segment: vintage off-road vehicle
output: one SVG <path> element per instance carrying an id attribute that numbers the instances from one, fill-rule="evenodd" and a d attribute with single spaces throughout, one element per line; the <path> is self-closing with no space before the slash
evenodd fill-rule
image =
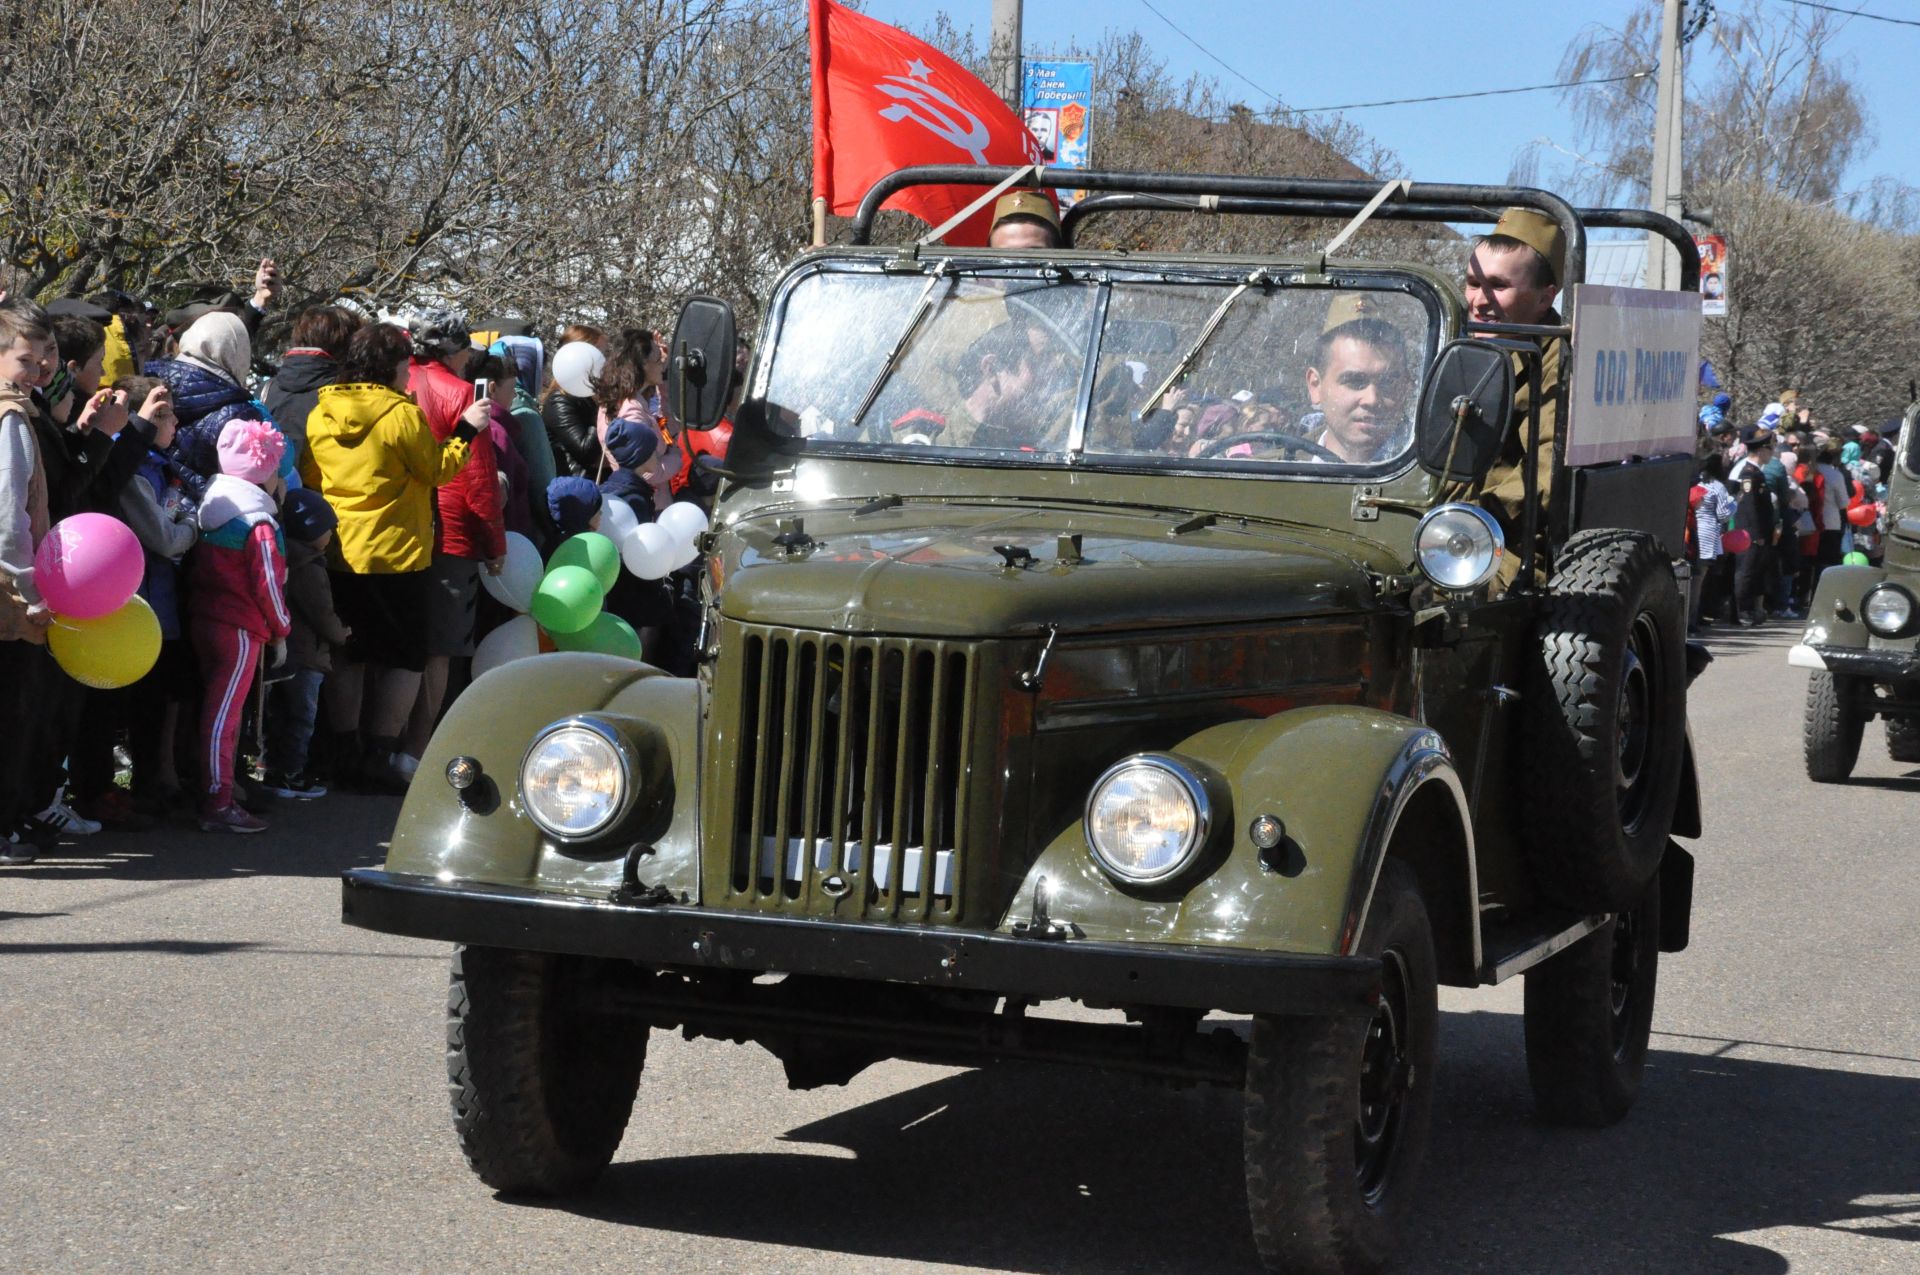
<path id="1" fill-rule="evenodd" d="M 405 801 L 384 868 L 345 874 L 347 923 L 454 943 L 447 1051 L 459 1143 L 481 1180 L 505 1192 L 560 1194 L 588 1186 L 614 1156 L 634 1102 L 651 1028 L 758 1043 L 780 1057 L 793 1087 L 840 1084 L 885 1057 L 966 1064 L 1029 1058 L 1243 1089 L 1251 1229 L 1265 1261 L 1292 1269 L 1365 1269 L 1383 1260 L 1410 1201 L 1432 1111 L 1438 985 L 1484 987 L 1524 973 L 1526 1060 L 1543 1117 L 1596 1126 L 1624 1116 L 1642 1078 L 1659 954 L 1685 946 L 1693 860 L 1669 838 L 1701 830 L 1684 710 L 1689 665 L 1677 565 L 1690 474 L 1696 296 L 1575 286 L 1572 328 L 1469 324 L 1458 281 L 1425 268 L 1335 260 L 867 246 L 880 202 L 910 182 L 991 184 L 1009 170 L 927 168 L 894 174 L 868 194 L 851 245 L 807 252 L 774 287 L 706 546 L 708 601 L 697 678 L 590 654 L 538 656 L 489 672 L 448 713 Z M 1038 184 L 1113 192 L 1080 205 L 1490 223 L 1508 203 L 1541 210 L 1564 233 L 1568 279 L 1581 280 L 1587 225 L 1651 226 L 1698 268 L 1685 230 L 1649 213 L 1576 209 L 1532 189 L 1045 171 Z M 1448 501 L 1539 435 L 1514 386 L 1539 380 L 1543 341 L 1566 343 L 1575 401 L 1552 440 L 1550 500 L 1529 476 L 1517 541 L 1479 504 Z M 691 427 L 711 423 L 728 393 L 733 318 L 720 303 L 695 299 L 674 336 L 671 411 Z M 1069 998 L 1115 1014 L 1049 1018 L 1040 1007 Z M 1524 558 L 1499 588 L 1502 552 Z"/>
<path id="2" fill-rule="evenodd" d="M 1877 715 L 1885 721 L 1888 752 L 1895 762 L 1920 762 L 1920 475 L 1920 401 L 1905 415 L 1892 474 L 1887 475 L 1885 552 L 1880 566 L 1830 566 L 1819 578 L 1802 640 L 1789 652 L 1789 665 L 1810 670 L 1803 737 L 1806 772 L 1816 783 L 1846 781 L 1856 764 L 1866 724 Z"/>

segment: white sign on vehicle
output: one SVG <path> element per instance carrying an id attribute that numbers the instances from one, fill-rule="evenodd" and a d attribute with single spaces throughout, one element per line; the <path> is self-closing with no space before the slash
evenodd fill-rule
<path id="1" fill-rule="evenodd" d="M 1599 285 L 1574 285 L 1570 305 L 1572 370 L 1565 451 L 1567 464 L 1577 466 L 1619 462 L 1633 456 L 1655 456 L 1695 450 L 1701 309 L 1697 294 Z"/>

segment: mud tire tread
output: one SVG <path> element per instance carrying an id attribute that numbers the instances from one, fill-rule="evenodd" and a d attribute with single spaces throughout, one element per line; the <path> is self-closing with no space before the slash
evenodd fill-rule
<path id="1" fill-rule="evenodd" d="M 1815 783 L 1841 783 L 1849 778 L 1857 762 L 1865 725 L 1864 717 L 1849 704 L 1842 679 L 1829 672 L 1815 671 L 1809 677 L 1803 731 L 1803 746 L 1806 774 Z"/>
<path id="2" fill-rule="evenodd" d="M 1635 910 L 1639 964 L 1634 992 L 1635 1010 L 1626 1045 L 1619 1058 L 1614 1055 L 1611 1027 L 1611 966 L 1616 919 L 1524 974 L 1523 1023 L 1527 1067 L 1538 1116 L 1548 1124 L 1593 1128 L 1609 1126 L 1625 1118 L 1637 1098 L 1647 1056 L 1657 982 L 1660 892 L 1657 883 L 1649 887 Z"/>
<path id="3" fill-rule="evenodd" d="M 1549 899 L 1580 911 L 1612 911 L 1634 899 L 1655 873 L 1671 829 L 1684 767 L 1686 704 L 1684 605 L 1665 554 L 1651 537 L 1637 532 L 1604 529 L 1578 534 L 1567 543 L 1560 566 L 1543 597 L 1536 633 L 1541 647 L 1523 703 L 1523 823 L 1528 862 L 1538 889 Z M 1646 764 L 1654 770 L 1647 811 L 1636 835 L 1623 828 L 1613 778 L 1613 688 L 1635 620 L 1650 612 L 1661 647 L 1652 694 L 1661 701 Z"/>
<path id="4" fill-rule="evenodd" d="M 479 947 L 458 947 L 454 954 L 449 981 L 446 1055 L 452 1115 L 461 1150 L 473 1172 L 487 1185 L 506 1194 L 548 1197 L 576 1194 L 590 1187 L 611 1161 L 629 1120 L 645 1058 L 646 1028 L 617 1021 L 597 1022 L 582 1032 L 578 1020 L 566 1021 L 560 998 L 561 983 L 577 964 L 548 954 Z"/>
<path id="5" fill-rule="evenodd" d="M 1375 955 L 1397 943 L 1407 955 L 1412 982 L 1411 1029 L 1416 1032 L 1415 1098 L 1407 1112 L 1388 1193 L 1378 1208 L 1365 1203 L 1355 1178 L 1354 1142 L 1359 1060 L 1367 1025 L 1366 1018 L 1296 1018 L 1256 1015 L 1248 1057 L 1244 1115 L 1244 1157 L 1250 1221 L 1258 1253 L 1270 1271 L 1366 1273 L 1386 1263 L 1410 1206 L 1430 1131 L 1437 1013 L 1437 979 L 1430 921 L 1413 873 L 1396 859 L 1384 863 L 1360 951 Z"/>

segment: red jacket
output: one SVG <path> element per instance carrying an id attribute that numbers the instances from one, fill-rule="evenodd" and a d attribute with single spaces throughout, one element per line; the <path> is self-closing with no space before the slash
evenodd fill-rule
<path id="1" fill-rule="evenodd" d="M 439 515 L 435 551 L 454 557 L 483 561 L 504 557 L 506 550 L 504 512 L 498 476 L 498 460 L 488 431 L 482 430 L 469 445 L 470 459 L 458 476 L 435 492 Z M 408 389 L 423 412 L 436 440 L 443 442 L 451 437 L 465 409 L 473 402 L 473 386 L 438 361 L 413 359 Z"/>
<path id="2" fill-rule="evenodd" d="M 271 500 L 258 487 L 223 474 L 212 480 L 198 514 L 202 536 L 190 559 L 191 594 L 187 612 L 193 621 L 227 625 L 243 629 L 264 642 L 285 639 L 291 630 L 291 619 L 284 593 L 287 569 Z"/>

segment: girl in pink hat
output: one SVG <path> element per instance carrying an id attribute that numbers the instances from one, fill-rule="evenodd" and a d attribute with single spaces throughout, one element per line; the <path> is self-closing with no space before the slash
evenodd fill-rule
<path id="1" fill-rule="evenodd" d="M 216 446 L 221 473 L 212 479 L 198 512 L 202 538 L 193 559 L 191 636 L 203 673 L 204 694 L 199 731 L 200 753 L 206 776 L 199 821 L 203 830 L 240 833 L 262 832 L 267 825 L 233 801 L 233 772 L 243 712 L 263 650 L 271 650 L 276 665 L 283 660 L 292 620 L 285 601 L 286 559 L 276 505 L 268 490 L 278 485 L 277 471 L 286 444 L 272 424 L 241 417 L 223 427 Z"/>

